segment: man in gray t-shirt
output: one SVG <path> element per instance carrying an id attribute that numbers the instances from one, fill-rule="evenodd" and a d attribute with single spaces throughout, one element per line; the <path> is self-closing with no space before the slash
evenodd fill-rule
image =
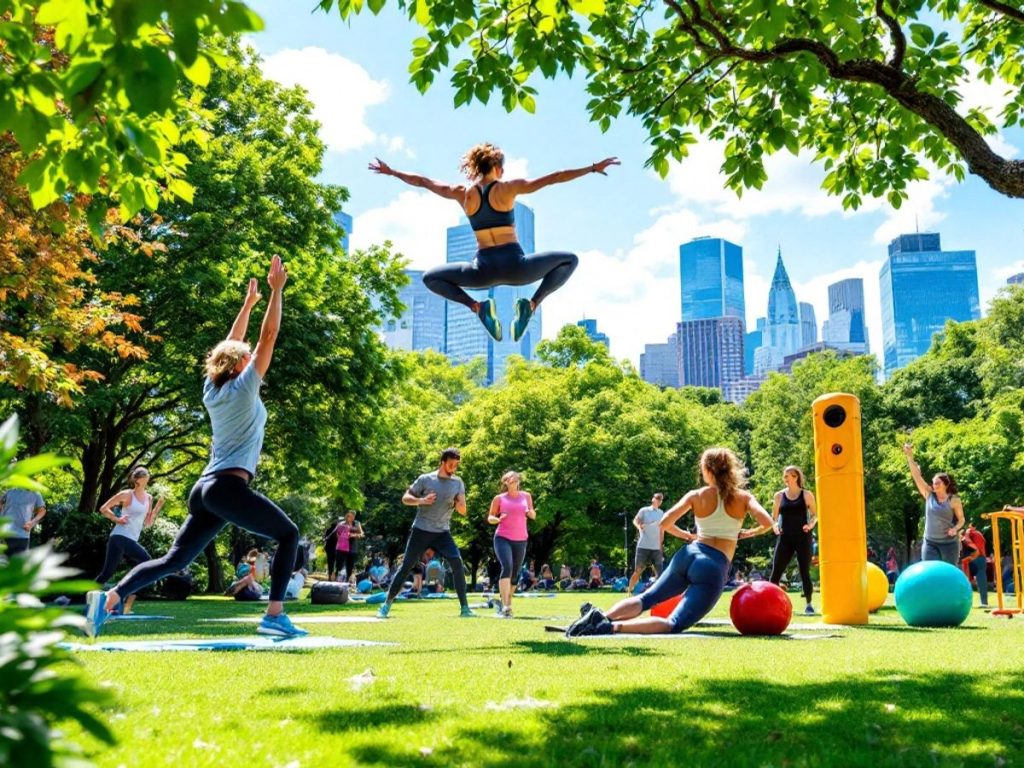
<path id="1" fill-rule="evenodd" d="M 26 551 L 30 544 L 30 532 L 42 520 L 46 513 L 44 501 L 40 493 L 19 488 L 12 488 L 5 491 L 0 498 L 0 517 L 3 523 L 9 523 L 8 529 L 10 537 L 6 539 L 7 553 L 11 555 Z"/>
<path id="2" fill-rule="evenodd" d="M 468 605 L 464 566 L 459 550 L 450 532 L 450 521 L 453 511 L 466 516 L 466 490 L 463 482 L 455 473 L 461 460 L 459 452 L 452 447 L 442 451 L 438 470 L 420 476 L 406 491 L 402 499 L 403 504 L 418 507 L 406 546 L 401 567 L 392 580 L 385 603 L 379 608 L 378 617 L 385 618 L 389 615 L 391 604 L 403 587 L 406 578 L 415 564 L 419 562 L 427 549 L 431 549 L 447 561 L 452 571 L 454 584 L 461 606 L 461 616 L 474 616 Z"/>
<path id="3" fill-rule="evenodd" d="M 663 499 L 663 493 L 654 493 L 649 506 L 640 509 L 634 518 L 633 523 L 639 532 L 635 560 L 635 569 L 630 578 L 627 593 L 631 595 L 644 570 L 649 566 L 653 569 L 656 577 L 660 575 L 663 568 L 664 559 L 663 550 L 663 540 L 664 536 L 659 525 L 664 515 L 664 511 L 660 509 Z"/>

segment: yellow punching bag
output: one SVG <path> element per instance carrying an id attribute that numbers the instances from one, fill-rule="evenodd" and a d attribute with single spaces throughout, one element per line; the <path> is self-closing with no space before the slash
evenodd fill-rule
<path id="1" fill-rule="evenodd" d="M 868 624 L 867 553 L 861 425 L 861 416 L 858 398 L 850 394 L 834 393 L 820 396 L 812 403 L 819 536 L 818 543 L 823 618 L 826 623 L 847 624 Z"/>

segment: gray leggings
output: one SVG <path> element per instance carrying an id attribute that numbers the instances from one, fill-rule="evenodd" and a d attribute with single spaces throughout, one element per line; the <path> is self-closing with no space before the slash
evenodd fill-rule
<path id="1" fill-rule="evenodd" d="M 471 308 L 475 301 L 464 289 L 482 289 L 500 285 L 522 286 L 541 280 L 532 300 L 536 305 L 565 283 L 577 267 L 578 257 L 574 254 L 566 252 L 548 252 L 526 255 L 518 242 L 478 250 L 472 262 L 454 262 L 430 269 L 423 276 L 424 285 L 430 290 L 449 300 L 459 303 Z"/>
<path id="2" fill-rule="evenodd" d="M 960 544 L 959 540 L 955 540 L 946 542 L 937 542 L 926 540 L 922 544 L 922 560 L 940 560 L 951 564 L 959 568 Z"/>
<path id="3" fill-rule="evenodd" d="M 528 540 L 516 541 L 495 534 L 493 541 L 493 547 L 501 568 L 499 579 L 511 579 L 516 577 L 522 567 L 527 547 Z"/>

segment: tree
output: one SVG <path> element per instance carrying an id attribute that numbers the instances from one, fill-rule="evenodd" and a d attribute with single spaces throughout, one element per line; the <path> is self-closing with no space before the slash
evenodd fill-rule
<path id="1" fill-rule="evenodd" d="M 144 2 L 132 0 L 0 0 L 0 136 L 9 131 L 28 163 L 18 179 L 28 188 L 34 207 L 41 208 L 71 192 L 87 195 L 109 195 L 119 202 L 123 221 L 141 209 L 156 210 L 161 199 L 192 199 L 192 186 L 184 179 L 188 158 L 178 147 L 189 142 L 203 143 L 205 116 L 177 85 L 185 80 L 205 87 L 214 67 L 224 61 L 223 53 L 210 43 L 217 36 L 262 29 L 262 20 L 243 3 L 235 0 L 155 0 Z M 102 197 L 87 198 L 91 225 L 98 232 L 108 209 Z"/>
<path id="2" fill-rule="evenodd" d="M 759 188 L 765 179 L 764 157 L 780 150 L 813 152 L 828 171 L 822 187 L 843 199 L 843 206 L 856 209 L 865 195 L 886 196 L 895 207 L 902 204 L 909 181 L 928 177 L 927 163 L 960 178 L 969 170 L 1003 195 L 1024 198 L 1024 161 L 1001 156 L 989 138 L 998 130 L 990 115 L 965 106 L 961 91 L 975 69 L 982 82 L 1005 82 L 1012 100 L 997 118 L 1005 127 L 1024 125 L 1024 12 L 1017 5 L 996 0 L 896 2 L 892 0 L 814 0 L 789 4 L 758 0 L 741 0 L 726 4 L 703 0 L 532 0 L 514 5 L 498 0 L 452 3 L 435 0 L 397 0 L 426 33 L 412 44 L 411 80 L 423 91 L 454 58 L 451 80 L 456 106 L 500 93 L 505 108 L 534 111 L 536 90 L 528 83 L 537 72 L 547 78 L 582 70 L 587 81 L 589 115 L 605 129 L 624 111 L 641 119 L 653 148 L 649 162 L 664 176 L 671 158 L 682 159 L 699 132 L 725 142 L 723 170 L 732 189 Z M 362 0 L 320 0 L 324 11 L 336 7 L 344 19 L 363 8 Z M 376 0 L 367 6 L 377 13 L 386 0 Z"/>
<path id="3" fill-rule="evenodd" d="M 187 484 L 207 461 L 208 423 L 200 402 L 201 366 L 205 353 L 226 335 L 251 275 L 263 279 L 271 252 L 285 255 L 291 276 L 286 291 L 282 331 L 264 393 L 270 415 L 258 484 L 274 496 L 307 491 L 324 495 L 356 494 L 371 462 L 370 446 L 392 378 L 390 358 L 373 331 L 379 317 L 369 298 L 372 293 L 388 312 L 396 305 L 401 263 L 382 247 L 342 256 L 339 230 L 332 218 L 346 196 L 344 189 L 318 182 L 324 150 L 305 94 L 264 79 L 255 56 L 232 45 L 230 58 L 212 77 L 201 104 L 214 116 L 207 148 L 191 145 L 190 178 L 196 189 L 194 203 L 167 203 L 159 216 L 144 216 L 134 225 L 145 242 L 163 246 L 146 249 L 107 248 L 93 270 L 100 286 L 138 296 L 140 324 L 151 337 L 146 363 L 80 354 L 77 361 L 104 374 L 103 386 L 90 386 L 71 413 L 45 404 L 35 412 L 57 445 L 80 458 L 82 487 L 78 517 L 69 517 L 66 524 L 99 526 L 95 506 L 121 484 L 135 462 L 153 464 L 153 478 L 169 477 Z M 255 310 L 248 338 L 258 335 L 260 309 Z"/>

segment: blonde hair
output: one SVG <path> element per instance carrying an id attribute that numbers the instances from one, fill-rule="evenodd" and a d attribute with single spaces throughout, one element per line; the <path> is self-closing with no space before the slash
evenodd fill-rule
<path id="1" fill-rule="evenodd" d="M 712 448 L 706 450 L 702 455 L 700 461 L 701 468 L 710 472 L 714 480 L 714 484 L 724 504 L 730 502 L 738 491 L 744 488 L 746 484 L 746 469 L 734 452 L 727 448 Z"/>
<path id="2" fill-rule="evenodd" d="M 133 469 L 130 476 L 133 484 L 143 477 L 149 477 L 150 473 L 146 467 L 140 465 Z"/>
<path id="3" fill-rule="evenodd" d="M 504 164 L 504 155 L 498 147 L 489 143 L 482 143 L 474 146 L 467 151 L 460 162 L 460 170 L 471 180 L 482 177 L 495 168 L 501 168 Z"/>
<path id="4" fill-rule="evenodd" d="M 805 489 L 805 478 L 801 469 L 794 465 L 789 465 L 784 468 L 783 472 L 783 476 L 791 472 L 796 474 L 798 487 Z"/>
<path id="5" fill-rule="evenodd" d="M 511 470 L 502 475 L 500 482 L 501 484 L 501 489 L 503 492 L 507 492 L 509 482 L 514 479 L 518 484 L 521 484 L 521 477 L 518 472 Z"/>
<path id="6" fill-rule="evenodd" d="M 246 354 L 250 354 L 251 349 L 246 342 L 234 340 L 226 340 L 217 344 L 208 354 L 205 363 L 205 374 L 212 382 L 218 388 L 231 378 L 233 370 Z"/>

